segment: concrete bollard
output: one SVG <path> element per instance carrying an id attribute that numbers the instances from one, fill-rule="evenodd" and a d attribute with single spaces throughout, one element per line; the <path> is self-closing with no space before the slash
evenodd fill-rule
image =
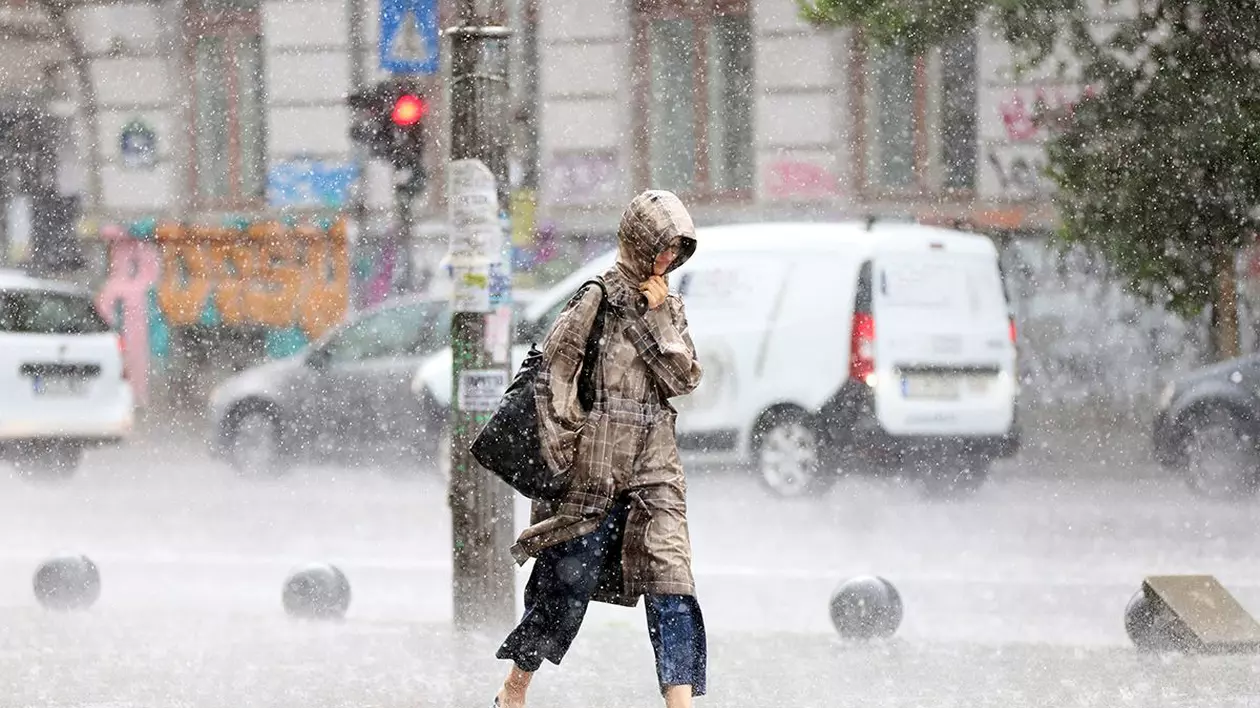
<path id="1" fill-rule="evenodd" d="M 833 594 L 830 603 L 830 616 L 837 631 L 844 639 L 865 640 L 890 637 L 896 632 L 903 618 L 903 607 L 901 598 L 895 587 L 886 579 L 875 576 L 859 576 L 843 582 Z"/>
<path id="2" fill-rule="evenodd" d="M 312 564 L 297 571 L 288 578 L 283 589 L 282 600 L 285 610 L 290 616 L 306 619 L 339 619 L 344 616 L 350 603 L 351 591 L 348 579 L 342 571 L 331 564 Z"/>
<path id="3" fill-rule="evenodd" d="M 69 610 L 86 609 L 95 603 L 101 593 L 101 582 L 98 567 L 85 555 L 68 555 L 53 558 L 41 564 L 34 575 L 33 588 L 37 600 L 45 607 L 56 610 Z"/>

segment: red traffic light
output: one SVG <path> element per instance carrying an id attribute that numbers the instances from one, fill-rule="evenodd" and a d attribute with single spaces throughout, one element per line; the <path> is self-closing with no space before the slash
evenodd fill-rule
<path id="1" fill-rule="evenodd" d="M 394 124 L 401 127 L 409 127 L 418 123 L 427 112 L 428 106 L 426 100 L 411 94 L 403 94 L 396 99 L 391 115 L 391 119 Z"/>

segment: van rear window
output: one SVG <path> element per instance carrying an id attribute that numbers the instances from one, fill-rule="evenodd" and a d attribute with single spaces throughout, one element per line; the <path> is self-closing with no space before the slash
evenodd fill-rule
<path id="1" fill-rule="evenodd" d="M 75 294 L 33 290 L 13 290 L 0 293 L 0 332 L 35 334 L 94 334 L 107 332 L 111 329 L 96 310 L 94 303 L 87 297 Z"/>
<path id="2" fill-rule="evenodd" d="M 1004 310 L 1004 292 L 1000 277 L 994 264 L 970 259 L 932 259 L 923 261 L 885 261 L 880 269 L 876 288 L 882 304 L 916 309 L 976 313 L 1000 309 Z"/>

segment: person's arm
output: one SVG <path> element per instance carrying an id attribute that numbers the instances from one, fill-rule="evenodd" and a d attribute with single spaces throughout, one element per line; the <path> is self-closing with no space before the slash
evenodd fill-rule
<path id="1" fill-rule="evenodd" d="M 598 287 L 592 285 L 587 287 L 561 312 L 543 342 L 542 351 L 550 376 L 551 412 L 571 425 L 580 424 L 579 420 L 566 420 L 581 409 L 578 403 L 578 379 L 588 336 L 593 326 L 602 294 Z"/>
<path id="2" fill-rule="evenodd" d="M 647 365 L 666 397 L 670 398 L 690 393 L 700 383 L 702 372 L 696 356 L 694 344 L 689 333 L 682 299 L 676 295 L 670 295 L 662 305 L 648 311 L 640 317 L 631 317 L 626 331 L 641 357 Z"/>

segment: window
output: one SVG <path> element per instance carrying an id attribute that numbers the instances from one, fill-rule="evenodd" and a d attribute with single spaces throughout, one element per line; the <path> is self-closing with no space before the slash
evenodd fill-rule
<path id="1" fill-rule="evenodd" d="M 332 336 L 322 350 L 329 364 L 342 364 L 386 358 L 405 357 L 427 354 L 445 345 L 448 337 L 449 315 L 442 303 L 403 305 L 378 311 L 350 324 Z"/>
<path id="2" fill-rule="evenodd" d="M 863 172 L 866 189 L 875 192 L 969 191 L 975 188 L 978 148 L 976 71 L 976 34 L 971 31 L 926 56 L 914 57 L 898 47 L 868 47 L 861 61 L 860 84 L 864 153 Z"/>
<path id="3" fill-rule="evenodd" d="M 897 48 L 873 49 L 870 54 L 869 77 L 871 88 L 868 105 L 867 133 L 868 137 L 867 172 L 868 184 L 879 188 L 905 189 L 914 188 L 917 179 L 916 170 L 916 72 L 918 63 L 905 52 Z"/>
<path id="4" fill-rule="evenodd" d="M 94 303 L 90 298 L 73 294 L 38 291 L 11 291 L 6 293 L 0 293 L 0 332 L 11 332 L 27 334 L 98 334 L 110 331 L 109 327 L 96 310 Z"/>
<path id="5" fill-rule="evenodd" d="M 188 18 L 192 70 L 193 193 L 199 203 L 209 205 L 232 205 L 261 199 L 264 193 L 266 168 L 264 86 L 258 0 L 201 0 Z"/>
<path id="6" fill-rule="evenodd" d="M 753 185 L 752 76 L 752 28 L 746 2 L 717 1 L 639 0 L 636 13 L 636 48 L 647 69 L 638 76 L 639 118 L 640 154 L 647 156 L 638 167 L 641 180 L 651 186 L 689 195 L 716 196 L 750 191 Z"/>

